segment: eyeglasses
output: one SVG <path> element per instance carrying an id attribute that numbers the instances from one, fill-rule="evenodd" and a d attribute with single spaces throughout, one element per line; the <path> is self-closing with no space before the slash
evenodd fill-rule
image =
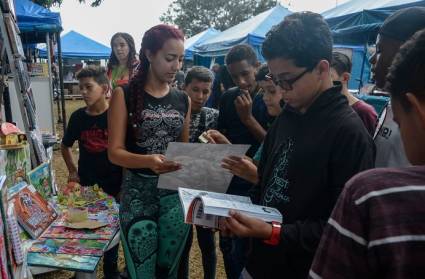
<path id="1" fill-rule="evenodd" d="M 274 84 L 280 87 L 284 90 L 288 91 L 293 90 L 293 84 L 304 76 L 306 73 L 311 71 L 310 67 L 309 69 L 308 67 L 307 69 L 297 76 L 291 79 L 285 79 L 287 80 L 282 79 L 278 79 L 274 77 L 271 73 L 267 74 L 266 77 L 267 79 L 273 81 Z"/>

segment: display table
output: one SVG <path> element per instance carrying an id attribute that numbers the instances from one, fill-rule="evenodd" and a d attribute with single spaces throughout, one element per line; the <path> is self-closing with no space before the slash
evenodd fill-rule
<path id="1" fill-rule="evenodd" d="M 62 269 L 60 268 L 53 268 L 34 266 L 30 266 L 29 268 L 31 272 L 32 275 L 37 275 L 55 271 Z M 75 272 L 75 278 L 78 279 L 96 279 L 97 277 L 97 268 L 95 271 L 90 273 L 78 271 Z M 119 244 L 120 240 L 120 235 L 119 230 L 111 241 L 107 249 L 105 250 L 107 251 L 112 248 Z M 65 267 L 64 270 L 66 270 Z"/>
<path id="2" fill-rule="evenodd" d="M 93 229 L 75 229 L 69 228 L 64 214 L 67 209 L 60 205 L 58 210 L 63 214 L 36 240 L 32 244 L 27 251 L 27 263 L 32 275 L 49 272 L 55 270 L 68 270 L 76 272 L 76 278 L 83 279 L 96 278 L 96 274 L 97 266 L 104 252 L 112 248 L 119 243 L 118 205 L 114 202 L 112 197 L 104 200 L 100 200 L 87 206 L 88 210 L 88 220 L 95 222 L 100 222 L 108 225 Z"/>

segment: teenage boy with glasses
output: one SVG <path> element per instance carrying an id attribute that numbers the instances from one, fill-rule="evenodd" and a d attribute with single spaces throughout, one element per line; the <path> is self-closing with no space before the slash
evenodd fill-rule
<path id="1" fill-rule="evenodd" d="M 334 86 L 330 74 L 330 64 L 332 56 L 332 37 L 328 26 L 320 14 L 304 12 L 291 14 L 269 32 L 263 44 L 263 55 L 267 61 L 273 79 L 283 90 L 283 99 L 286 105 L 266 135 L 258 171 L 259 183 L 254 188 L 253 199 L 255 203 L 278 208 L 283 216 L 283 224 L 270 224 L 257 219 L 248 217 L 240 213 L 232 212 L 230 217 L 222 220 L 222 233 L 254 238 L 250 256 L 242 276 L 257 278 L 306 278 L 324 226 L 346 181 L 359 172 L 373 167 L 374 157 L 374 144 L 358 115 L 349 106 L 347 100 L 341 93 L 341 86 Z"/>

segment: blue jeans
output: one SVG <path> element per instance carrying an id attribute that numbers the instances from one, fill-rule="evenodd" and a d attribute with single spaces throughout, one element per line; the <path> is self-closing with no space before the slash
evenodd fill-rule
<path id="1" fill-rule="evenodd" d="M 245 238 L 236 238 L 226 237 L 220 236 L 220 248 L 222 252 L 224 261 L 225 271 L 228 279 L 239 279 L 242 271 L 245 266 L 247 259 L 247 255 L 249 243 L 249 239 Z"/>

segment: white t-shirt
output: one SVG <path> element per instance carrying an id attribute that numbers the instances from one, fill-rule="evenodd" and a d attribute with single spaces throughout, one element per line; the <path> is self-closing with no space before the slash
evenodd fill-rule
<path id="1" fill-rule="evenodd" d="M 392 109 L 390 103 L 388 103 L 382 114 L 380 118 L 379 128 L 377 129 L 377 133 L 374 138 L 374 140 L 376 147 L 376 154 L 375 167 L 402 167 L 411 166 L 405 154 L 404 147 L 402 142 L 398 125 L 394 122 Z"/>

